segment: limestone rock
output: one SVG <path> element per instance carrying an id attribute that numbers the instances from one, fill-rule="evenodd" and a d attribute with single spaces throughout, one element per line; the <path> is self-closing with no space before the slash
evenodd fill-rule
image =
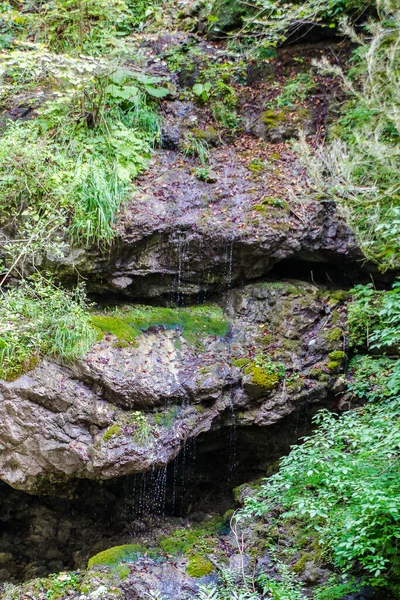
<path id="1" fill-rule="evenodd" d="M 118 225 L 116 241 L 110 250 L 103 252 L 96 247 L 88 249 L 66 249 L 63 256 L 47 257 L 42 264 L 43 269 L 54 273 L 58 279 L 67 282 L 75 281 L 78 273 L 85 279 L 89 291 L 97 294 L 116 293 L 127 298 L 156 298 L 163 295 L 173 296 L 177 299 L 187 296 L 197 298 L 226 289 L 240 282 L 263 277 L 278 263 L 284 260 L 306 260 L 318 264 L 340 264 L 342 271 L 355 268 L 360 270 L 363 256 L 350 229 L 337 214 L 334 204 L 311 200 L 300 206 L 291 204 L 291 186 L 301 173 L 287 152 L 261 162 L 254 161 L 252 153 L 242 148 L 218 149 L 212 151 L 210 168 L 218 179 L 215 185 L 199 180 L 193 172 L 193 162 L 173 152 L 160 151 L 154 158 L 151 168 L 138 183 L 138 191 L 124 212 Z M 179 103 L 174 109 L 185 123 L 190 114 Z M 180 143 L 178 133 L 175 142 L 168 133 L 168 144 Z M 174 116 L 173 123 L 179 123 L 180 117 Z"/>
<path id="2" fill-rule="evenodd" d="M 53 484 L 79 479 L 110 479 L 162 466 L 174 459 L 187 441 L 203 432 L 229 424 L 234 417 L 237 426 L 270 425 L 279 422 L 283 417 L 299 410 L 305 404 L 328 402 L 330 392 L 339 374 L 330 374 L 326 367 L 329 352 L 344 345 L 342 340 L 328 342 L 331 315 L 335 312 L 335 320 L 344 327 L 345 311 L 328 294 L 311 285 L 300 283 L 271 283 L 249 286 L 228 292 L 221 301 L 230 326 L 226 336 L 204 335 L 188 340 L 181 330 L 159 328 L 140 335 L 135 346 L 120 347 L 113 335 L 106 335 L 83 360 L 67 367 L 45 360 L 32 371 L 13 382 L 0 381 L 0 478 L 13 487 L 31 492 L 51 491 Z M 271 369 L 283 369 L 281 375 L 271 375 Z"/>

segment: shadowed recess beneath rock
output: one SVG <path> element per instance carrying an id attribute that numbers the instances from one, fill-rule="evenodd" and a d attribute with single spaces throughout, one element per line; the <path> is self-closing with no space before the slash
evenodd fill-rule
<path id="1" fill-rule="evenodd" d="M 158 547 L 158 538 L 188 523 L 200 523 L 211 515 L 221 515 L 236 505 L 244 491 L 248 492 L 251 486 L 243 484 L 272 472 L 281 456 L 288 453 L 290 446 L 310 430 L 311 418 L 316 409 L 311 406 L 275 425 L 267 427 L 232 427 L 203 434 L 189 443 L 168 467 L 109 482 L 77 482 L 73 498 L 69 500 L 57 498 L 32 496 L 12 489 L 4 484 L 0 484 L 0 581 L 29 579 L 65 569 L 85 568 L 89 557 L 105 549 L 127 543 L 139 543 L 150 548 Z"/>

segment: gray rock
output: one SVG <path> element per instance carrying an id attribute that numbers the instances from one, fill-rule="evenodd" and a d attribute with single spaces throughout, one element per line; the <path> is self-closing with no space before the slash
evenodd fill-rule
<path id="1" fill-rule="evenodd" d="M 314 371 L 321 372 L 333 348 L 326 340 L 326 314 L 319 290 L 310 284 L 273 283 L 252 285 L 231 291 L 222 298 L 226 317 L 230 322 L 229 333 L 223 338 L 205 334 L 197 345 L 184 338 L 181 331 L 159 329 L 141 334 L 137 346 L 116 347 L 114 336 L 108 335 L 89 352 L 85 359 L 67 367 L 46 359 L 29 373 L 12 382 L 0 381 L 0 438 L 2 442 L 0 457 L 0 478 L 15 488 L 31 492 L 52 490 L 52 483 L 62 483 L 76 478 L 109 479 L 140 472 L 166 464 L 176 457 L 187 440 L 227 422 L 233 408 L 237 412 L 236 425 L 271 425 L 308 404 L 326 401 L 339 375 L 328 375 L 323 383 L 314 377 Z M 234 364 L 235 359 L 267 353 L 275 361 L 284 362 L 288 375 L 297 374 L 293 381 L 265 383 Z M 137 411 L 141 412 L 147 421 L 149 435 L 141 441 L 135 439 Z M 165 414 L 166 426 L 156 417 Z M 337 312 L 339 319 L 346 314 Z"/>
<path id="2" fill-rule="evenodd" d="M 138 191 L 124 212 L 118 225 L 115 245 L 105 254 L 97 248 L 66 250 L 61 257 L 46 256 L 40 268 L 55 272 L 58 279 L 70 282 L 75 280 L 78 272 L 86 281 L 89 291 L 99 294 L 117 293 L 129 298 L 154 298 L 164 295 L 180 298 L 218 292 L 240 282 L 265 276 L 276 264 L 285 259 L 309 260 L 315 263 L 340 263 L 343 269 L 361 264 L 362 254 L 349 227 L 337 216 L 334 205 L 311 201 L 300 208 L 293 206 L 285 200 L 292 186 L 294 166 L 286 154 L 272 165 L 267 164 L 256 172 L 250 171 L 238 149 L 213 149 L 210 168 L 217 177 L 216 186 L 200 181 L 192 171 L 194 162 L 172 152 L 161 151 L 154 159 L 153 164 L 144 178 L 138 181 Z M 189 118 L 190 112 L 182 103 L 174 103 L 173 129 L 166 138 L 171 145 L 179 143 L 179 120 Z M 270 185 L 282 189 L 282 197 L 268 202 Z"/>

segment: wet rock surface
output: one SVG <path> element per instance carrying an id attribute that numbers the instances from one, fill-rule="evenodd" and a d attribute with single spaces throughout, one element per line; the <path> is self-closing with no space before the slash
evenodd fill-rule
<path id="1" fill-rule="evenodd" d="M 139 190 L 121 218 L 116 244 L 103 255 L 96 249 L 89 250 L 75 249 L 52 261 L 49 256 L 45 265 L 61 279 L 73 281 L 77 273 L 86 278 L 88 290 L 100 294 L 113 293 L 130 298 L 144 298 L 175 294 L 194 297 L 215 292 L 241 282 L 263 277 L 280 261 L 291 258 L 307 260 L 317 263 L 334 263 L 360 268 L 361 253 L 350 230 L 338 216 L 333 204 L 311 201 L 306 205 L 293 203 L 291 196 L 295 192 L 293 176 L 301 177 L 302 173 L 287 147 L 274 146 L 257 157 L 252 138 L 244 138 L 234 147 L 214 150 L 205 178 L 213 183 L 201 182 L 197 176 L 198 168 L 193 161 L 173 152 L 162 151 L 156 155 L 148 172 L 138 184 Z M 174 130 L 169 130 L 165 144 L 173 145 Z M 211 179 L 206 176 L 210 170 L 214 174 Z"/>
<path id="2" fill-rule="evenodd" d="M 330 398 L 335 403 L 339 398 L 334 395 L 343 359 L 332 369 L 328 355 L 337 349 L 343 358 L 345 315 L 343 295 L 330 293 L 312 285 L 299 282 L 277 283 L 271 282 L 247 286 L 226 293 L 221 302 L 229 327 L 225 336 L 206 335 L 187 340 L 181 330 L 160 328 L 141 334 L 134 344 L 121 345 L 113 335 L 106 335 L 82 361 L 68 367 L 46 360 L 32 371 L 13 382 L 0 382 L 0 433 L 2 448 L 0 459 L 0 475 L 3 481 L 18 489 L 36 492 L 76 478 L 110 479 L 162 466 L 174 459 L 186 442 L 204 432 L 229 424 L 266 426 L 279 422 L 285 416 L 299 411 L 305 404 L 322 403 Z"/>

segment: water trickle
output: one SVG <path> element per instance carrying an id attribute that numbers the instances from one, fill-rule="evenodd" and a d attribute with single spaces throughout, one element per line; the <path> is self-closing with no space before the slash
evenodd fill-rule
<path id="1" fill-rule="evenodd" d="M 234 390 L 232 387 L 229 393 L 228 398 L 231 415 L 232 425 L 229 430 L 229 460 L 227 472 L 227 480 L 229 483 L 235 470 L 236 464 L 237 447 L 236 430 L 237 425 L 236 422 L 236 416 L 234 406 Z"/>
<path id="2" fill-rule="evenodd" d="M 173 241 L 175 246 L 177 257 L 177 273 L 175 278 L 174 287 L 174 297 L 175 301 L 178 306 L 182 306 L 184 303 L 184 296 L 182 293 L 182 280 L 187 259 L 188 255 L 188 244 L 185 233 L 178 232 L 176 236 Z"/>
<path id="3" fill-rule="evenodd" d="M 227 286 L 229 290 L 232 287 L 233 269 L 233 250 L 234 238 L 232 237 L 229 249 L 228 256 L 228 265 Z"/>

